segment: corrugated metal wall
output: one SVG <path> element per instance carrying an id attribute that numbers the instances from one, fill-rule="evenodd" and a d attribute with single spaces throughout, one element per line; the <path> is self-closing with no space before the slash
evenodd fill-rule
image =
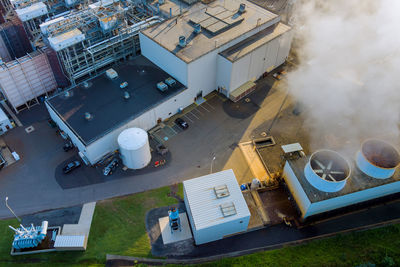
<path id="1" fill-rule="evenodd" d="M 45 53 L 40 51 L 36 51 L 16 60 L 1 65 L 0 70 L 0 86 L 2 91 L 10 103 L 14 108 L 17 113 L 21 108 L 30 106 L 30 101 L 35 100 L 39 96 L 44 94 L 57 88 L 57 84 L 47 57 Z"/>
<path id="2" fill-rule="evenodd" d="M 56 51 L 50 48 L 45 48 L 44 51 L 46 53 L 48 60 L 53 72 L 55 79 L 57 83 L 59 88 L 65 88 L 69 86 L 70 84 L 69 80 L 67 78 L 64 74 L 63 70 L 57 55 Z"/>
<path id="3" fill-rule="evenodd" d="M 28 53 L 32 52 L 33 50 L 29 40 L 22 23 L 18 18 L 14 18 L 13 20 L 5 23 L 1 25 L 0 30 L 0 35 L 3 40 L 12 59 L 19 58 L 24 56 Z"/>

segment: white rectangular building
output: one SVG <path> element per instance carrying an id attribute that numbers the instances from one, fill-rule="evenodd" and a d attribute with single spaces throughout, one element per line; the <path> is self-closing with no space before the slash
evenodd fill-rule
<path id="1" fill-rule="evenodd" d="M 292 36 L 292 32 L 290 27 L 280 22 L 280 17 L 248 1 L 226 0 L 217 0 L 208 5 L 200 3 L 192 6 L 185 15 L 172 18 L 157 26 L 147 29 L 140 33 L 141 53 L 161 68 L 175 77 L 183 84 L 187 86 L 193 99 L 206 95 L 215 90 L 219 89 L 228 97 L 236 90 L 241 90 L 241 86 L 252 80 L 256 80 L 264 73 L 272 70 L 284 63 L 289 53 Z M 240 3 L 245 3 L 245 12 L 239 12 Z M 200 25 L 202 31 L 196 32 L 196 24 Z M 184 38 L 183 45 L 178 44 L 180 39 Z"/>
<path id="2" fill-rule="evenodd" d="M 221 239 L 228 236 L 246 231 L 250 218 L 250 212 L 240 189 L 233 170 L 231 169 L 189 180 L 183 182 L 184 196 L 184 200 L 187 212 L 190 222 L 195 242 L 198 245 Z"/>

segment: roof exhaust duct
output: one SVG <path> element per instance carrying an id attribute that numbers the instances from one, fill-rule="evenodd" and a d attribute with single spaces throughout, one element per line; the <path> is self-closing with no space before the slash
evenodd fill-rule
<path id="1" fill-rule="evenodd" d="M 326 192 L 337 192 L 344 188 L 349 177 L 351 172 L 350 166 L 348 162 L 338 153 L 334 151 L 328 150 L 320 150 L 313 153 L 310 158 L 304 169 L 304 174 L 307 180 L 312 186 L 321 191 Z"/>
<path id="2" fill-rule="evenodd" d="M 185 36 L 179 36 L 179 46 L 183 48 L 184 47 L 186 46 L 186 40 Z"/>
<path id="3" fill-rule="evenodd" d="M 360 151 L 357 152 L 356 159 L 357 167 L 365 174 L 371 177 L 379 179 L 384 179 L 392 177 L 395 172 L 397 167 L 400 163 L 400 156 L 398 151 L 390 144 L 381 140 L 375 139 L 371 139 L 364 142 L 361 147 Z"/>
<path id="4" fill-rule="evenodd" d="M 93 115 L 91 113 L 87 112 L 85 112 L 84 117 L 86 121 L 89 121 L 93 119 Z"/>
<path id="5" fill-rule="evenodd" d="M 201 31 L 201 25 L 199 23 L 195 23 L 197 24 L 194 24 L 194 32 L 195 34 L 199 34 Z"/>
<path id="6" fill-rule="evenodd" d="M 241 3 L 239 7 L 238 13 L 240 13 L 241 14 L 245 12 L 245 7 L 247 6 L 243 3 Z"/>

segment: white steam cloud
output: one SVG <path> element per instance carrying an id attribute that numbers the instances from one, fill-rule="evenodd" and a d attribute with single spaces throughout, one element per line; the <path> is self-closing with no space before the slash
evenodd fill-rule
<path id="1" fill-rule="evenodd" d="M 296 36 L 298 43 L 297 53 L 300 61 L 300 66 L 288 75 L 290 93 L 305 107 L 306 125 L 310 130 L 311 140 L 318 140 L 318 148 L 316 143 L 311 143 L 311 150 L 322 148 L 321 142 L 334 139 L 341 140 L 358 147 L 360 141 L 370 137 L 376 137 L 386 139 L 395 140 L 399 137 L 400 98 L 400 0 L 350 0 L 316 1 L 298 2 L 294 20 Z"/>

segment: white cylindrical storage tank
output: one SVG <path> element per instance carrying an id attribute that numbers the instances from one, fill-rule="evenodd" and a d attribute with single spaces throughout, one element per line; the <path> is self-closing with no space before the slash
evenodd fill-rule
<path id="1" fill-rule="evenodd" d="M 334 151 L 328 150 L 320 150 L 312 154 L 309 161 L 305 167 L 304 172 L 305 176 L 307 180 L 312 186 L 321 191 L 326 192 L 337 192 L 344 188 L 349 177 L 351 172 L 350 166 L 348 162 L 338 153 Z"/>
<path id="2" fill-rule="evenodd" d="M 397 150 L 390 144 L 380 140 L 376 139 L 371 139 L 364 142 L 361 147 L 361 150 L 357 152 L 356 159 L 357 165 L 360 170 L 365 174 L 371 177 L 379 179 L 383 179 L 390 178 L 395 172 L 396 168 L 400 162 L 400 156 Z"/>
<path id="3" fill-rule="evenodd" d="M 118 137 L 118 143 L 123 164 L 130 169 L 140 169 L 145 167 L 149 164 L 151 160 L 151 156 L 149 143 L 148 136 L 147 132 L 142 129 L 138 128 L 129 128 L 122 131 Z"/>

